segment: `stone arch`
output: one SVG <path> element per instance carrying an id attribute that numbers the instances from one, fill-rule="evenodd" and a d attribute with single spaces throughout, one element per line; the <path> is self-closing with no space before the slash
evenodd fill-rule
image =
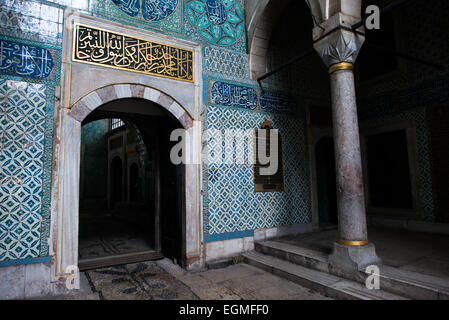
<path id="1" fill-rule="evenodd" d="M 284 11 L 285 7 L 293 0 L 247 0 L 248 5 L 246 12 L 248 19 L 247 25 L 250 53 L 249 61 L 251 78 L 254 80 L 267 72 L 267 52 L 272 32 L 276 23 Z M 310 12 L 314 19 L 314 25 L 325 25 L 327 20 L 336 14 L 340 13 L 348 26 L 360 21 L 361 13 L 361 4 L 362 0 L 304 0 L 310 9 Z"/>
<path id="2" fill-rule="evenodd" d="M 159 105 L 173 115 L 192 137 L 188 143 L 195 154 L 199 154 L 198 146 L 194 142 L 202 139 L 199 130 L 195 130 L 193 118 L 179 102 L 163 91 L 147 85 L 120 82 L 97 88 L 80 97 L 68 108 L 58 107 L 54 144 L 55 153 L 53 163 L 51 208 L 52 212 L 52 221 L 55 231 L 52 244 L 55 254 L 54 263 L 52 264 L 54 281 L 64 281 L 71 267 L 78 265 L 79 201 L 80 167 L 81 135 L 82 121 L 93 111 L 106 103 L 116 100 L 131 98 L 138 98 L 154 102 Z M 201 237 L 200 228 L 202 221 L 199 212 L 200 204 L 199 200 L 200 188 L 200 181 L 199 174 L 201 167 L 195 163 L 185 163 L 184 176 L 185 181 L 183 195 L 183 208 L 185 212 L 183 242 L 183 264 L 187 269 L 200 267 L 204 262 L 201 250 Z M 62 101 L 68 101 L 67 91 L 63 91 Z M 192 94 L 188 101 L 194 106 L 194 94 Z M 199 161 L 196 156 L 192 161 Z"/>
<path id="3" fill-rule="evenodd" d="M 165 109 L 177 119 L 186 130 L 193 126 L 193 118 L 175 99 L 163 92 L 154 88 L 138 84 L 113 84 L 115 85 L 106 86 L 92 91 L 73 104 L 70 109 L 69 114 L 70 116 L 80 122 L 81 122 L 93 111 L 104 104 L 115 100 L 129 98 L 138 98 L 151 101 L 159 105 Z"/>
<path id="4" fill-rule="evenodd" d="M 248 29 L 249 47 L 250 49 L 249 58 L 251 79 L 255 80 L 259 77 L 267 72 L 267 51 L 269 47 L 269 42 L 276 23 L 284 11 L 285 8 L 292 0 L 261 0 L 257 1 L 252 1 L 256 4 L 247 7 L 253 12 L 247 12 L 247 14 L 250 18 L 248 21 Z M 316 23 L 323 23 L 323 13 L 322 6 L 328 4 L 329 0 L 305 0 L 310 7 L 311 12 L 315 18 Z"/>

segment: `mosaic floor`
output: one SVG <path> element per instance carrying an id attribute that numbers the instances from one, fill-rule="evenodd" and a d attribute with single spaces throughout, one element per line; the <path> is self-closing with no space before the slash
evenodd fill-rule
<path id="1" fill-rule="evenodd" d="M 83 259 L 101 257 L 112 255 L 150 250 L 152 249 L 150 240 L 152 236 L 152 232 L 148 231 L 148 228 L 143 228 L 141 223 L 138 223 L 142 213 L 137 212 L 123 211 L 116 213 L 96 210 L 94 211 L 84 211 L 80 213 L 79 259 Z"/>
<path id="2" fill-rule="evenodd" d="M 110 300 L 194 300 L 199 299 L 187 286 L 165 271 L 154 262 L 139 263 L 117 266 L 89 271 L 83 273 L 87 280 L 92 293 L 89 295 L 91 299 Z"/>
<path id="3" fill-rule="evenodd" d="M 297 284 L 262 270 L 246 264 L 237 264 L 222 269 L 197 271 L 186 271 L 178 265 L 173 264 L 171 260 L 165 258 L 161 260 L 104 268 L 90 271 L 82 272 L 80 278 L 80 289 L 65 296 L 47 296 L 42 299 L 59 300 L 324 300 L 329 298 Z"/>

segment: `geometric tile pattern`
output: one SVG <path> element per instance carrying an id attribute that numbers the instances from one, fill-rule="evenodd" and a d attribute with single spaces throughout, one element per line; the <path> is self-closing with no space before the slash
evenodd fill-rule
<path id="1" fill-rule="evenodd" d="M 46 89 L 46 112 L 45 139 L 43 161 L 42 203 L 42 219 L 40 233 L 41 238 L 40 255 L 42 257 L 48 256 L 49 252 L 49 248 L 48 239 L 50 238 L 51 202 L 51 187 L 53 155 L 53 149 L 54 127 L 53 127 L 55 87 L 50 85 Z"/>
<path id="2" fill-rule="evenodd" d="M 62 43 L 63 8 L 60 4 L 78 8 L 87 8 L 87 0 L 44 1 L 34 0 L 25 1 L 15 0 L 2 0 L 0 11 L 0 31 L 4 58 L 14 58 L 7 61 L 3 60 L 0 81 L 0 166 L 0 266 L 42 262 L 49 256 L 51 185 L 53 137 L 53 115 L 55 95 L 55 86 L 59 83 L 61 60 L 61 48 L 57 46 Z M 8 51 L 12 45 L 13 51 Z"/>
<path id="3" fill-rule="evenodd" d="M 258 99 L 257 94 L 255 89 L 253 88 L 231 84 L 219 81 L 217 81 L 212 84 L 211 89 L 211 103 L 218 105 L 229 106 L 245 109 L 256 109 L 258 103 Z"/>
<path id="4" fill-rule="evenodd" d="M 170 0 L 134 1 L 110 0 L 91 0 L 89 9 L 92 13 L 100 15 L 110 20 L 116 20 L 128 25 L 132 25 L 141 28 L 150 29 L 162 32 L 181 36 L 183 32 L 183 7 L 182 3 L 176 3 L 181 1 Z M 142 2 L 142 8 L 139 7 Z"/>
<path id="5" fill-rule="evenodd" d="M 187 18 L 190 23 L 197 31 L 199 35 L 210 43 L 224 46 L 233 44 L 241 37 L 244 32 L 245 26 L 245 20 L 243 10 L 238 0 L 186 0 L 185 9 Z"/>
<path id="6" fill-rule="evenodd" d="M 212 75 L 215 74 L 219 74 L 223 77 L 230 79 L 228 80 L 242 81 L 249 78 L 249 56 L 245 53 L 241 53 L 232 51 L 217 47 L 205 46 L 203 50 L 203 72 L 206 72 Z"/>
<path id="7" fill-rule="evenodd" d="M 46 122 L 46 86 L 42 84 L 35 84 L 10 80 L 0 79 L 0 163 L 1 167 L 0 172 L 0 261 L 6 260 L 32 258 L 38 257 L 40 253 L 40 234 L 42 215 L 43 157 L 44 153 Z"/>
<path id="8" fill-rule="evenodd" d="M 419 159 L 419 176 L 421 187 L 421 198 L 424 208 L 422 220 L 431 221 L 435 221 L 434 205 L 432 189 L 432 183 L 430 155 L 427 124 L 425 120 L 425 110 L 424 106 L 432 105 L 449 100 L 449 81 L 444 77 L 440 77 L 425 81 L 418 85 L 404 89 L 394 90 L 382 95 L 367 97 L 363 99 L 359 99 L 358 107 L 360 123 L 381 123 L 389 119 L 413 119 L 416 125 L 417 144 Z"/>
<path id="9" fill-rule="evenodd" d="M 203 165 L 203 174 L 205 191 L 204 198 L 204 235 L 211 235 L 249 230 L 301 223 L 311 222 L 308 162 L 304 124 L 304 120 L 290 116 L 212 106 L 207 106 L 204 129 L 217 129 L 216 134 L 224 135 L 225 129 L 241 129 L 245 130 L 259 128 L 264 121 L 268 120 L 278 129 L 282 139 L 285 192 L 270 192 L 258 193 L 254 192 L 253 175 L 253 166 L 249 164 L 216 164 L 212 163 Z M 248 143 L 244 148 L 237 150 L 235 144 L 231 151 L 242 154 L 245 158 L 248 153 L 252 153 L 252 143 Z"/>
<path id="10" fill-rule="evenodd" d="M 117 5 L 119 9 L 128 15 L 134 17 L 138 15 L 141 8 L 143 17 L 145 20 L 156 21 L 162 20 L 174 12 L 179 0 L 142 0 L 142 3 L 140 1 L 136 1 L 112 0 L 113 3 Z M 140 5 L 142 4 L 142 8 Z"/>
<path id="11" fill-rule="evenodd" d="M 34 41 L 41 41 L 47 44 L 56 45 L 62 43 L 62 32 L 63 10 L 56 5 L 49 3 L 44 3 L 34 0 L 25 1 L 13 0 L 2 0 L 2 5 L 0 9 L 0 28 L 2 34 Z"/>
<path id="12" fill-rule="evenodd" d="M 283 94 L 268 91 L 264 90 L 261 94 L 260 101 L 260 108 L 264 111 L 268 112 L 285 113 L 289 113 L 296 108 L 296 103 L 287 96 Z"/>
<path id="13" fill-rule="evenodd" d="M 386 115 L 396 114 L 418 107 L 435 104 L 447 101 L 449 98 L 449 80 L 445 77 L 439 77 L 426 81 L 408 88 L 399 90 L 393 90 L 381 95 L 369 96 L 359 100 L 358 102 L 359 118 L 363 119 L 371 117 L 375 117 L 381 114 Z"/>
<path id="14" fill-rule="evenodd" d="M 416 130 L 416 145 L 418 157 L 418 174 L 419 184 L 421 187 L 420 194 L 423 205 L 423 212 L 421 218 L 422 220 L 432 222 L 435 220 L 434 205 L 432 187 L 432 183 L 430 155 L 428 135 L 425 113 L 425 108 L 421 107 L 392 115 L 386 115 L 369 118 L 362 121 L 361 124 L 370 126 L 381 125 L 390 121 L 413 120 Z"/>
<path id="15" fill-rule="evenodd" d="M 244 15 L 243 11 L 244 5 L 243 0 L 185 0 L 184 34 L 190 39 L 210 45 L 211 44 L 225 47 L 232 50 L 246 53 L 246 32 Z"/>
<path id="16" fill-rule="evenodd" d="M 293 98 L 284 94 L 265 90 L 249 85 L 243 85 L 229 81 L 224 81 L 210 80 L 207 87 L 208 93 L 208 103 L 213 105 L 251 110 L 255 110 L 264 111 L 270 113 L 289 114 L 293 114 L 297 112 L 297 104 Z"/>

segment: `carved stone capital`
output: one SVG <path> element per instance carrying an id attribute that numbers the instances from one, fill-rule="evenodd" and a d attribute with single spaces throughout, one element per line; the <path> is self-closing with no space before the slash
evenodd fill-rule
<path id="1" fill-rule="evenodd" d="M 329 67 L 338 63 L 344 62 L 354 64 L 365 39 L 363 35 L 355 33 L 351 31 L 339 28 L 321 38 L 314 43 L 314 47 L 322 59 L 325 64 Z"/>

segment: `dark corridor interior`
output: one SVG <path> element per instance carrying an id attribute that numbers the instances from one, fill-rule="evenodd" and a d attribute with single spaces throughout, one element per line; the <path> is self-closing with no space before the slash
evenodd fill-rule
<path id="1" fill-rule="evenodd" d="M 411 187 L 409 157 L 408 154 L 406 130 L 396 130 L 366 136 L 366 149 L 369 192 L 369 206 L 376 208 L 413 209 L 413 200 Z"/>
<path id="2" fill-rule="evenodd" d="M 336 179 L 335 164 L 334 143 L 332 137 L 324 137 L 317 142 L 315 148 L 317 182 L 318 202 L 319 222 L 321 227 L 325 227 L 331 225 L 337 225 L 338 223 L 337 203 L 336 196 Z"/>
<path id="3" fill-rule="evenodd" d="M 126 99 L 109 103 L 92 112 L 84 121 L 82 128 L 80 182 L 79 249 L 80 265 L 89 265 L 90 261 L 103 261 L 99 265 L 117 264 L 121 261 L 128 263 L 134 258 L 140 261 L 164 256 L 182 262 L 183 241 L 184 170 L 183 165 L 173 165 L 170 160 L 170 150 L 174 142 L 170 142 L 170 133 L 181 126 L 177 120 L 156 105 L 143 100 Z M 132 111 L 125 113 L 115 111 L 118 109 Z"/>

